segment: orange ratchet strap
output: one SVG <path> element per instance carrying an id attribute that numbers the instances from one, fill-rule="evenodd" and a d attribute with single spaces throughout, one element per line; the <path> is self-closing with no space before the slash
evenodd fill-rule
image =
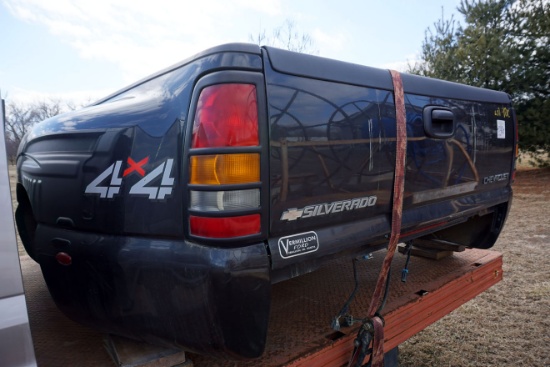
<path id="1" fill-rule="evenodd" d="M 377 311 L 382 301 L 390 267 L 395 253 L 400 236 L 402 220 L 403 203 L 407 141 L 406 118 L 404 94 L 403 85 L 400 73 L 394 70 L 390 70 L 393 82 L 396 114 L 396 159 L 393 192 L 393 199 L 391 225 L 391 231 L 387 253 L 384 259 L 383 263 L 369 307 L 368 314 L 373 322 L 374 330 L 374 335 L 372 351 L 372 367 L 383 367 L 384 351 L 383 344 L 384 340 L 383 321 L 377 313 Z"/>

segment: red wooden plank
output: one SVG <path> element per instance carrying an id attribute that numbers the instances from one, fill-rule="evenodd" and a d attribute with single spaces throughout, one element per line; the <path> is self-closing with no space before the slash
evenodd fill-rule
<path id="1" fill-rule="evenodd" d="M 499 257 L 469 272 L 438 289 L 429 286 L 424 289 L 430 292 L 426 297 L 420 297 L 414 301 L 393 311 L 386 316 L 386 321 L 388 326 L 386 334 L 387 339 L 391 339 L 394 335 L 402 333 L 401 329 L 407 329 L 421 322 L 423 315 L 428 315 L 439 310 L 449 310 L 447 313 L 473 298 L 502 279 L 502 259 Z M 429 323 L 425 325 L 422 329 L 434 322 L 426 317 Z M 400 325 L 399 329 L 388 325 Z"/>

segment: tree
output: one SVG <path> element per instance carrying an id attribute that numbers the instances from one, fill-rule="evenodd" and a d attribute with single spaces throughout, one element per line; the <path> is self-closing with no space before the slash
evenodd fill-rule
<path id="1" fill-rule="evenodd" d="M 513 11 L 510 12 L 510 20 L 511 24 L 510 31 L 511 36 L 516 40 L 515 44 L 520 59 L 518 63 L 524 66 L 514 70 L 517 89 L 526 93 L 520 97 L 525 100 L 532 98 L 540 98 L 547 99 L 550 95 L 550 2 L 546 0 L 519 0 L 514 3 Z"/>
<path id="2" fill-rule="evenodd" d="M 550 5 L 549 0 L 462 0 L 457 10 L 464 16 L 465 26 L 443 18 L 434 24 L 434 30 L 428 27 L 422 47 L 421 61 L 409 67 L 409 72 L 506 92 L 512 96 L 518 119 L 521 149 L 541 155 L 550 151 L 550 115 L 542 112 L 549 109 L 550 87 Z"/>
<path id="3" fill-rule="evenodd" d="M 272 46 L 297 52 L 313 54 L 317 54 L 318 52 L 315 48 L 313 39 L 308 33 L 304 33 L 299 30 L 294 21 L 290 19 L 286 19 L 283 24 L 273 29 L 271 36 L 268 36 L 265 29 L 263 29 L 255 36 L 251 34 L 249 36 L 250 41 L 255 43 L 261 46 L 264 45 Z"/>
<path id="4" fill-rule="evenodd" d="M 425 32 L 425 40 L 422 46 L 422 60 L 413 65 L 409 65 L 409 72 L 412 73 L 429 77 L 459 81 L 460 77 L 456 63 L 456 55 L 458 47 L 457 41 L 458 35 L 456 28 L 457 24 L 452 15 L 450 19 L 446 19 L 442 8 L 442 18 L 433 24 L 435 30 L 428 28 Z"/>
<path id="5" fill-rule="evenodd" d="M 23 137 L 30 129 L 36 123 L 64 112 L 76 109 L 72 104 L 65 103 L 57 99 L 52 99 L 48 100 L 40 101 L 27 104 L 12 102 L 6 104 L 5 132 L 6 146 L 8 157 L 11 163 L 15 163 L 17 149 Z"/>
<path id="6" fill-rule="evenodd" d="M 471 2 L 463 0 L 457 10 L 465 17 L 467 25 L 461 32 L 458 43 L 457 59 L 465 61 L 461 65 L 463 80 L 469 84 L 490 89 L 510 91 L 511 76 L 510 72 L 512 65 L 516 63 L 517 52 L 514 52 L 513 41 L 509 33 L 508 11 L 510 4 L 509 0 L 493 0 L 482 2 Z"/>

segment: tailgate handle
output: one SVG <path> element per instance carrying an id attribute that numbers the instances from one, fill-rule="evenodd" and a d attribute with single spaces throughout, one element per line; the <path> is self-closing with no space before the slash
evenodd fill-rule
<path id="1" fill-rule="evenodd" d="M 424 123 L 424 127 L 426 135 L 432 138 L 443 139 L 453 138 L 455 130 L 455 118 L 452 110 L 448 108 L 436 106 L 429 106 L 424 108 L 423 115 Z"/>

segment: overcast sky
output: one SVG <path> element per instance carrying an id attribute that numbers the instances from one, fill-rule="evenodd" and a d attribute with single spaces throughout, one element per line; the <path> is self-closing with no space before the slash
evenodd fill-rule
<path id="1" fill-rule="evenodd" d="M 0 0 L 0 91 L 4 99 L 25 101 L 52 97 L 80 101 L 102 97 L 152 73 L 173 64 L 207 48 L 229 42 L 249 42 L 249 35 L 257 35 L 263 28 L 269 33 L 288 19 L 292 19 L 300 31 L 307 33 L 313 38 L 319 56 L 328 57 L 375 67 L 405 69 L 408 61 L 412 61 L 420 52 L 425 30 L 441 17 L 443 6 L 446 18 L 454 14 L 456 20 L 462 20 L 456 12 L 460 0 L 356 0 L 352 1 L 300 0 L 202 0 L 196 1 L 172 0 Z"/>

